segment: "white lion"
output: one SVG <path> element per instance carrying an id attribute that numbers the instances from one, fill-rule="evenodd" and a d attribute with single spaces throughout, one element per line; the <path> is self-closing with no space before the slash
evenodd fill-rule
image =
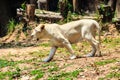
<path id="1" fill-rule="evenodd" d="M 76 57 L 72 48 L 71 44 L 76 43 L 83 39 L 85 39 L 89 42 L 92 47 L 92 51 L 87 55 L 86 56 L 90 57 L 94 56 L 96 52 L 99 54 L 100 54 L 99 44 L 100 40 L 100 31 L 101 29 L 99 25 L 95 20 L 87 19 L 83 19 L 81 20 L 73 21 L 62 25 L 54 24 L 41 24 L 36 27 L 33 31 L 31 35 L 32 36 L 33 36 L 39 39 L 48 38 L 50 39 L 52 46 L 52 48 L 51 48 L 49 56 L 43 61 L 48 62 L 53 59 L 53 57 L 55 53 L 57 48 L 60 47 L 65 47 L 71 54 L 70 59 L 75 59 Z M 99 40 L 98 38 L 99 41 L 98 42 L 95 38 L 95 36 L 98 31 Z"/>

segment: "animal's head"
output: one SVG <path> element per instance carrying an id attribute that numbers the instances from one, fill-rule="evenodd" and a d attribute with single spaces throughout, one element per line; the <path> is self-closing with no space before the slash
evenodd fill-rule
<path id="1" fill-rule="evenodd" d="M 39 25 L 33 29 L 31 36 L 32 38 L 37 39 L 43 38 L 45 35 L 45 29 L 44 31 L 45 25 L 43 24 L 41 24 Z"/>

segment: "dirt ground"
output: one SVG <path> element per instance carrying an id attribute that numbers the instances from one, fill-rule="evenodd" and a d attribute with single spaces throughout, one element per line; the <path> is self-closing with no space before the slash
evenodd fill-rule
<path id="1" fill-rule="evenodd" d="M 84 71 L 79 73 L 79 74 L 75 80 L 97 80 L 101 77 L 104 77 L 111 72 L 120 72 L 120 46 L 118 46 L 115 48 L 107 50 L 102 49 L 101 48 L 103 55 L 102 57 L 98 57 L 82 58 L 78 58 L 74 60 L 69 60 L 69 55 L 66 55 L 63 49 L 63 52 L 62 50 L 58 50 L 56 54 L 51 62 L 55 62 L 59 67 L 60 69 L 61 67 L 60 71 L 66 72 L 70 72 L 80 68 L 84 69 Z M 31 47 L 14 48 L 6 48 L 0 49 L 0 59 L 4 59 L 9 61 L 11 60 L 15 61 L 26 60 L 35 59 L 40 61 L 37 62 L 38 66 L 36 67 L 38 67 L 43 64 L 48 64 L 41 61 L 41 60 L 48 55 L 48 53 L 42 57 L 31 55 L 32 53 L 36 51 L 37 52 L 42 51 L 43 53 L 38 53 L 35 55 L 41 55 L 41 54 L 43 55 L 45 51 L 46 52 L 49 52 L 50 47 L 45 47 L 39 46 L 35 47 L 29 46 Z M 95 65 L 95 62 L 103 61 L 107 60 L 111 60 L 111 59 L 113 60 L 114 59 L 118 61 L 112 63 L 106 64 L 102 66 Z M 31 68 L 32 69 L 37 68 L 33 66 L 32 63 L 26 63 L 22 64 L 24 63 L 17 65 L 22 69 L 23 69 L 25 65 L 27 68 Z M 27 77 L 28 79 L 25 80 L 31 80 L 33 79 L 29 76 L 25 76 L 23 77 L 25 78 L 21 77 L 22 80 Z M 5 72 L 6 71 L 10 69 L 8 68 L 7 70 L 6 66 L 5 68 L 0 69 L 1 72 Z M 44 77 L 39 80 L 47 80 L 48 77 L 46 76 L 42 76 Z M 119 80 L 120 78 L 119 76 L 119 79 L 114 77 L 108 80 Z M 113 67 L 118 67 L 115 71 L 111 69 Z M 70 65 L 66 67 L 63 66 L 66 65 Z M 81 54 L 80 52 L 79 54 Z M 89 67 L 91 68 L 88 68 Z"/>

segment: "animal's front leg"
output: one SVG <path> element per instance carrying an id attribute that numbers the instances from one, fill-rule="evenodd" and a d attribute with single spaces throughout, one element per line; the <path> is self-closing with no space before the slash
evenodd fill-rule
<path id="1" fill-rule="evenodd" d="M 70 59 L 75 59 L 76 57 L 76 55 L 75 55 L 71 45 L 68 41 L 63 43 L 65 47 L 71 54 Z"/>
<path id="2" fill-rule="evenodd" d="M 47 58 L 42 61 L 47 62 L 51 61 L 57 49 L 57 47 L 52 47 L 50 51 L 49 56 Z"/>

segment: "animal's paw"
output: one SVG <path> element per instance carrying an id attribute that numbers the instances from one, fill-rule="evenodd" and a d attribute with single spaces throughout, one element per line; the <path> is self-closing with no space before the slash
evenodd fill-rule
<path id="1" fill-rule="evenodd" d="M 96 55 L 92 53 L 90 53 L 86 55 L 83 56 L 86 57 L 94 57 Z"/>
<path id="2" fill-rule="evenodd" d="M 70 59 L 76 59 L 77 58 L 76 55 L 72 55 L 71 57 L 70 55 Z"/>
<path id="3" fill-rule="evenodd" d="M 101 51 L 96 54 L 97 57 L 101 57 L 102 55 Z"/>

